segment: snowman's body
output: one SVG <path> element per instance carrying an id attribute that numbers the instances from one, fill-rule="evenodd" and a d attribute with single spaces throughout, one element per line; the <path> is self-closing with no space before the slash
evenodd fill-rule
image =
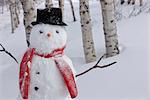
<path id="1" fill-rule="evenodd" d="M 36 55 L 33 59 L 31 70 L 31 80 L 29 94 L 29 100 L 70 100 L 69 97 L 70 99 L 69 93 L 66 86 L 65 85 L 63 78 L 54 61 L 54 58 L 45 58 L 37 56 Z M 66 62 L 72 66 L 71 62 L 68 57 L 64 55 L 63 58 Z"/>
<path id="2" fill-rule="evenodd" d="M 30 83 L 28 100 L 71 100 L 69 92 L 65 83 L 63 77 L 60 72 L 56 64 L 54 59 L 57 58 L 57 59 L 62 58 L 70 67 L 72 69 L 73 75 L 75 75 L 75 71 L 73 68 L 71 60 L 65 55 L 63 54 L 59 54 L 61 55 L 56 55 L 52 57 L 49 57 L 47 58 L 36 55 L 33 56 L 31 65 L 29 65 L 30 69 Z M 67 35 L 65 30 L 63 26 L 52 25 L 46 24 L 39 24 L 34 26 L 31 32 L 31 36 L 30 40 L 31 42 L 30 46 L 31 48 L 35 48 L 35 52 L 39 54 L 48 55 L 46 54 L 51 54 L 54 50 L 65 47 L 67 39 Z"/>

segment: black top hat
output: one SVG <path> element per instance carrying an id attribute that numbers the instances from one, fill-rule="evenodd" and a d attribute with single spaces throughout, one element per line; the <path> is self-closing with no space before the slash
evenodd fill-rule
<path id="1" fill-rule="evenodd" d="M 55 25 L 65 26 L 68 24 L 65 24 L 62 20 L 62 12 L 60 8 L 53 8 L 47 9 L 48 8 L 44 9 L 37 9 L 37 18 L 36 22 L 33 22 L 30 24 L 35 25 L 36 25 L 41 23 Z"/>

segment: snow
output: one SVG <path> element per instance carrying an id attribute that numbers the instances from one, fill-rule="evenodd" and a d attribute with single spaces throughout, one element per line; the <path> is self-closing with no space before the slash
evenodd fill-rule
<path id="1" fill-rule="evenodd" d="M 54 99 L 55 100 L 68 100 L 69 94 L 68 90 L 67 92 L 67 87 L 65 87 L 65 83 L 63 82 L 63 78 L 61 76 L 61 72 L 60 74 L 59 70 L 54 61 L 53 58 L 43 58 L 38 56 L 34 56 L 36 57 L 33 57 L 33 61 L 31 69 L 31 82 L 29 94 L 29 100 L 42 100 L 44 97 L 44 100 Z M 35 92 L 34 87 L 38 87 L 39 88 L 37 92 L 36 90 Z M 38 72 L 41 74 L 36 74 L 34 73 Z"/>
<path id="2" fill-rule="evenodd" d="M 128 5 L 127 1 L 122 5 L 121 6 L 119 1 L 121 0 L 116 0 L 116 14 L 117 12 L 116 16 L 117 20 L 125 19 L 130 18 L 134 16 L 136 16 L 142 13 L 149 13 L 150 11 L 150 1 L 148 0 L 143 0 L 143 6 L 138 6 L 140 5 L 139 1 L 141 0 L 135 0 L 135 5 L 130 4 Z M 125 6 L 129 5 L 128 6 L 128 7 Z"/>
<path id="3" fill-rule="evenodd" d="M 46 24 L 37 24 L 39 25 L 35 25 L 32 30 L 31 33 L 31 37 L 30 39 L 31 43 L 30 47 L 33 48 L 35 48 L 38 53 L 42 54 L 45 53 L 43 54 L 48 54 L 55 50 L 55 49 L 62 48 L 66 45 L 67 38 L 66 34 L 67 34 L 63 26 L 59 26 Z M 60 33 L 56 33 L 57 30 Z M 50 36 L 46 36 L 49 34 L 50 34 Z M 43 33 L 40 33 L 41 32 Z"/>
<path id="4" fill-rule="evenodd" d="M 95 69 L 88 73 L 84 75 L 77 78 L 77 83 L 79 92 L 78 99 L 83 100 L 150 100 L 150 73 L 149 75 L 150 67 L 150 61 L 149 63 L 150 55 L 150 44 L 149 46 L 150 38 L 150 15 L 146 13 L 143 13 L 135 17 L 131 17 L 130 19 L 124 19 L 118 22 L 117 23 L 118 32 L 119 38 L 119 42 L 122 48 L 121 54 L 117 56 L 101 60 L 100 65 L 107 64 L 114 61 L 117 61 L 117 64 L 107 68 L 103 69 Z M 69 26 L 66 27 L 68 38 L 67 47 L 65 51 L 66 55 L 70 57 L 73 62 L 75 68 L 77 73 L 80 73 L 85 70 L 93 66 L 97 62 L 94 62 L 89 64 L 85 64 L 84 55 L 82 45 L 82 40 L 81 36 L 82 36 L 80 29 L 80 23 L 78 9 L 78 2 L 74 2 L 75 9 L 78 22 L 72 22 L 72 17 L 69 3 L 65 6 L 65 21 Z M 19 92 L 18 87 L 18 78 L 19 66 L 14 60 L 4 53 L 0 53 L 0 100 L 16 100 Z M 8 11 L 3 14 L 0 14 L 0 19 L 3 23 L 0 23 L 0 41 L 6 49 L 14 55 L 20 63 L 23 54 L 27 48 L 25 39 L 24 28 L 22 21 L 22 14 L 21 17 L 21 23 L 15 33 L 11 35 L 10 18 Z M 93 34 L 97 55 L 97 59 L 101 57 L 104 54 L 105 50 L 103 31 L 101 13 L 99 1 L 94 0 L 96 1 L 90 2 L 91 14 L 92 20 Z M 44 4 L 41 4 L 40 7 L 42 8 Z"/>

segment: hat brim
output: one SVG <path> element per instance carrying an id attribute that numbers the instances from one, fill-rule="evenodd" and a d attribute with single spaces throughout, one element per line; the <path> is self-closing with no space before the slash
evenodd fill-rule
<path id="1" fill-rule="evenodd" d="M 52 23 L 44 22 L 46 23 L 42 22 L 32 22 L 31 24 L 34 26 L 38 24 L 45 24 L 56 25 L 63 26 L 67 26 L 67 24 L 63 22 L 57 23 L 58 24 L 54 23 Z"/>

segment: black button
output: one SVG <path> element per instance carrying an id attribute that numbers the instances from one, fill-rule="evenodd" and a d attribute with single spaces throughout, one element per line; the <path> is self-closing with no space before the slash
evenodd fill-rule
<path id="1" fill-rule="evenodd" d="M 36 72 L 36 74 L 40 74 L 40 72 Z"/>
<path id="2" fill-rule="evenodd" d="M 34 87 L 34 88 L 36 92 L 39 88 L 38 87 Z"/>

